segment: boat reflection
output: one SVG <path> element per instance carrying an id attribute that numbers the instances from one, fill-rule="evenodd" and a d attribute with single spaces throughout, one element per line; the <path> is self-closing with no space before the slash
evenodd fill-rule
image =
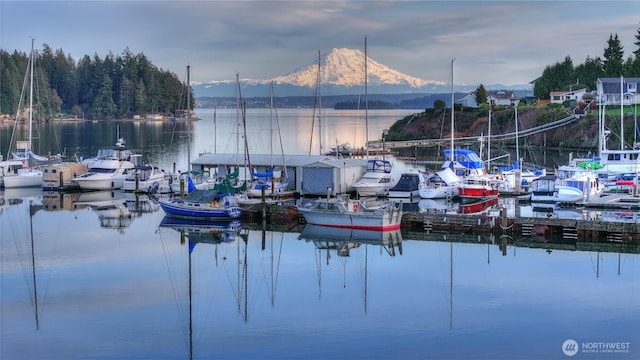
<path id="1" fill-rule="evenodd" d="M 336 228 L 307 224 L 304 228 L 298 239 L 313 243 L 318 250 L 335 250 L 338 256 L 349 256 L 352 249 L 358 248 L 362 244 L 379 245 L 383 247 L 390 256 L 396 256 L 396 247 L 399 254 L 402 255 L 402 236 L 400 230 L 386 231 L 380 231 Z"/>
<path id="2" fill-rule="evenodd" d="M 490 199 L 467 203 L 458 205 L 458 214 L 478 214 L 486 211 L 490 209 L 495 205 L 499 204 L 499 199 L 496 197 Z"/>
<path id="3" fill-rule="evenodd" d="M 225 221 L 208 221 L 185 219 L 176 218 L 165 216 L 162 220 L 159 226 L 171 228 L 179 232 L 181 236 L 181 242 L 186 237 L 192 244 L 201 243 L 217 244 L 224 243 L 230 243 L 235 241 L 239 235 L 239 232 L 242 228 L 242 224 L 239 220 Z"/>
<path id="4" fill-rule="evenodd" d="M 126 205 L 126 201 L 123 197 L 123 193 L 118 191 L 92 191 L 90 192 L 82 192 L 73 206 L 74 209 L 89 208 L 97 214 L 102 228 L 114 229 L 121 233 L 130 226 L 133 220 L 134 216 Z"/>

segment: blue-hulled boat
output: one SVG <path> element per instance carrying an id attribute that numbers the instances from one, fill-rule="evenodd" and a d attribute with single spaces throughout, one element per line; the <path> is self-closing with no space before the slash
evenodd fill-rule
<path id="1" fill-rule="evenodd" d="M 188 193 L 184 198 L 179 197 L 158 201 L 161 207 L 167 216 L 179 218 L 215 221 L 215 220 L 236 219 L 241 216 L 241 209 L 238 204 L 237 198 L 232 194 L 221 194 L 214 190 L 199 190 L 195 189 Z"/>

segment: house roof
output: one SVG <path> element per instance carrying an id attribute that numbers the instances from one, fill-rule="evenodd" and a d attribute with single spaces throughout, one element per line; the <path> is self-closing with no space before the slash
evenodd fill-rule
<path id="1" fill-rule="evenodd" d="M 598 78 L 599 90 L 601 89 L 603 94 L 620 94 L 620 88 L 621 78 L 618 77 L 616 78 Z M 631 83 L 640 84 L 640 78 L 637 77 L 633 78 L 622 78 L 625 85 Z"/>
<path id="2" fill-rule="evenodd" d="M 514 93 L 510 91 L 498 90 L 496 91 L 488 91 L 486 92 L 487 96 L 487 98 L 506 99 L 513 99 L 517 98 Z"/>

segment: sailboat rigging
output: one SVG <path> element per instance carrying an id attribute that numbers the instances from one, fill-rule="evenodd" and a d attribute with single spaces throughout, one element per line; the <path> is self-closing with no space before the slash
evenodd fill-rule
<path id="1" fill-rule="evenodd" d="M 322 143 L 322 114 L 321 91 L 321 79 L 322 75 L 321 68 L 321 54 L 318 50 L 318 62 L 317 73 L 316 86 L 314 107 L 312 119 L 311 133 L 309 151 L 310 156 L 312 152 L 314 131 L 316 115 L 316 107 L 318 110 L 318 116 L 317 114 L 318 122 L 318 128 L 319 150 L 319 155 L 322 155 L 323 150 Z"/>
<path id="2" fill-rule="evenodd" d="M 42 186 L 42 171 L 39 167 L 44 165 L 58 163 L 62 162 L 62 157 L 60 154 L 46 157 L 38 155 L 33 152 L 33 118 L 34 108 L 33 104 L 34 82 L 34 64 L 36 60 L 36 52 L 34 46 L 35 39 L 32 39 L 30 55 L 23 85 L 23 89 L 18 107 L 8 153 L 11 153 L 11 149 L 13 145 L 16 129 L 19 122 L 18 119 L 22 104 L 22 96 L 25 90 L 27 81 L 29 81 L 29 115 L 27 140 L 23 141 L 16 141 L 16 151 L 12 153 L 13 160 L 17 160 L 22 162 L 22 168 L 17 170 L 15 174 L 4 174 L 2 179 L 5 188 L 31 187 L 38 187 Z"/>

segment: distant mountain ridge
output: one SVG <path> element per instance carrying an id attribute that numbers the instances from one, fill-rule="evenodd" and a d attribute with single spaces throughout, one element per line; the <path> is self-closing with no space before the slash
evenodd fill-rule
<path id="1" fill-rule="evenodd" d="M 357 49 L 339 48 L 320 56 L 321 83 L 320 90 L 322 95 L 328 94 L 335 95 L 353 95 L 364 94 L 365 62 L 365 56 L 363 52 Z M 371 94 L 442 93 L 451 92 L 450 85 L 440 81 L 422 79 L 399 72 L 375 61 L 368 57 L 367 62 L 367 92 Z M 314 96 L 318 75 L 318 63 L 300 67 L 288 74 L 265 80 L 245 79 L 240 80 L 243 97 L 265 96 L 269 93 L 268 87 L 272 80 L 276 86 L 276 96 Z M 224 97 L 235 96 L 236 86 L 236 80 L 222 80 L 192 86 L 197 97 Z M 531 85 L 506 86 L 499 84 L 485 85 L 486 89 L 531 90 Z M 456 92 L 466 92 L 475 90 L 479 84 L 472 85 L 453 85 Z"/>

